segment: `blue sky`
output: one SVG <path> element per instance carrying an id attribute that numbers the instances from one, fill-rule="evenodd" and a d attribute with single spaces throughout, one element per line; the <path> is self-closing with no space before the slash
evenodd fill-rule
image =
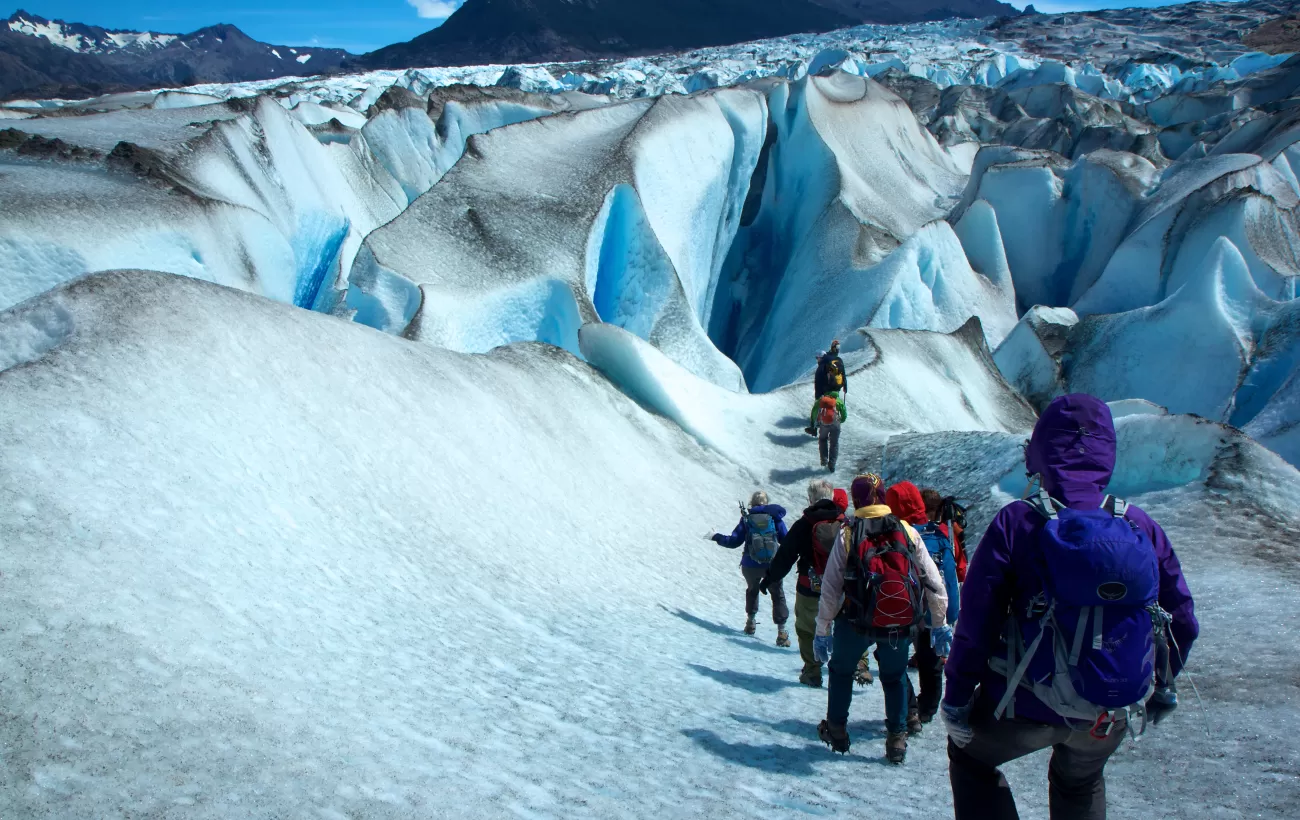
<path id="1" fill-rule="evenodd" d="M 91 24 L 109 28 L 184 33 L 215 23 L 232 23 L 256 39 L 279 45 L 315 45 L 339 47 L 360 53 L 396 42 L 408 40 L 436 26 L 464 0 L 288 0 L 265 0 L 264 8 L 255 0 L 191 0 L 186 4 L 167 0 L 27 0 L 20 5 L 0 5 L 0 14 L 7 18 L 18 7 L 43 17 Z M 1043 0 L 1034 4 L 1042 12 L 1116 7 L 1170 5 L 1169 0 Z M 1024 7 L 1024 0 L 1014 0 L 1013 5 Z"/>

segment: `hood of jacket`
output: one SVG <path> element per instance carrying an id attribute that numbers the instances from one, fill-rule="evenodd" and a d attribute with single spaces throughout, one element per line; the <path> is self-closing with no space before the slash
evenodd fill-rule
<path id="1" fill-rule="evenodd" d="M 912 482 L 904 481 L 889 488 L 886 495 L 887 503 L 895 516 L 904 521 L 917 526 L 923 525 L 929 522 L 924 503 L 919 489 Z"/>
<path id="2" fill-rule="evenodd" d="M 881 504 L 877 504 L 855 508 L 855 518 L 865 519 L 880 518 L 889 516 L 893 514 L 889 506 Z"/>
<path id="3" fill-rule="evenodd" d="M 847 512 L 849 501 L 847 492 L 843 489 L 835 489 L 833 492 L 833 502 L 842 513 Z"/>
<path id="4" fill-rule="evenodd" d="M 1026 467 L 1031 475 L 1036 474 L 1042 477 L 1043 487 L 1051 496 L 1071 507 L 1087 509 L 1100 506 L 1116 465 L 1116 435 L 1112 415 L 1107 405 L 1099 399 L 1085 394 L 1073 394 L 1060 397 L 1051 402 L 1038 421 L 1026 450 Z"/>
<path id="5" fill-rule="evenodd" d="M 786 511 L 784 507 L 774 504 L 769 504 L 752 507 L 749 510 L 750 515 L 766 514 L 777 520 L 783 520 L 786 515 Z"/>
<path id="6" fill-rule="evenodd" d="M 833 500 L 827 499 L 822 499 L 805 509 L 803 513 L 803 517 L 814 523 L 838 518 L 843 513 Z"/>

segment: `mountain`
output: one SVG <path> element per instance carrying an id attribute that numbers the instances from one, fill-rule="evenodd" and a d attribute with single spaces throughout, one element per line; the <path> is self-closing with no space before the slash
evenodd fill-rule
<path id="1" fill-rule="evenodd" d="M 852 25 L 854 18 L 809 0 L 627 0 L 469 0 L 441 26 L 406 43 L 391 45 L 356 60 L 357 67 L 374 68 L 582 60 L 596 58 L 629 56 L 733 43 L 794 33 L 827 31 Z"/>
<path id="2" fill-rule="evenodd" d="M 992 0 L 640 0 L 469 0 L 440 27 L 405 43 L 392 45 L 362 57 L 353 64 L 358 68 L 389 68 L 580 60 L 632 56 L 743 42 L 798 33 L 827 31 L 867 22 L 897 23 L 960 17 L 983 17 L 1018 13 L 1012 6 Z"/>
<path id="3" fill-rule="evenodd" d="M 185 35 L 116 30 L 43 18 L 19 10 L 0 26 L 0 98 L 6 99 L 18 96 L 85 97 L 107 92 L 211 82 L 240 82 L 286 76 L 327 73 L 339 67 L 349 53 L 339 49 L 274 46 L 254 40 L 233 25 L 214 25 Z"/>
<path id="4" fill-rule="evenodd" d="M 979 18 L 1018 15 L 1019 11 L 1009 4 L 995 0 L 812 0 L 817 4 L 862 23 L 881 23 L 890 24 L 940 20 L 954 18 Z"/>

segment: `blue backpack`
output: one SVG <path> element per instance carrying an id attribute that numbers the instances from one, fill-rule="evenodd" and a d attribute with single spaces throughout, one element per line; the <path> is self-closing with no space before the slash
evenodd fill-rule
<path id="1" fill-rule="evenodd" d="M 1126 518 L 1127 503 L 1108 496 L 1099 510 L 1072 510 L 1043 493 L 1029 502 L 1046 520 L 1038 536 L 1031 561 L 1040 593 L 1015 603 L 1005 634 L 1007 659 L 995 658 L 990 663 L 995 670 L 1007 674 L 1007 691 L 995 711 L 995 718 L 1014 717 L 1014 697 L 1018 689 L 1030 691 L 1049 708 L 1067 720 L 1082 720 L 1097 724 L 1144 702 L 1154 690 L 1157 633 L 1163 622 L 1158 604 L 1159 572 L 1155 548 L 1146 534 Z"/>
<path id="2" fill-rule="evenodd" d="M 960 607 L 960 587 L 957 576 L 955 556 L 951 541 L 939 529 L 937 523 L 932 522 L 916 528 L 933 560 L 944 578 L 948 601 L 948 607 L 945 616 L 948 626 L 956 623 Z M 941 625 L 932 616 L 931 626 Z"/>
<path id="3" fill-rule="evenodd" d="M 746 552 L 751 559 L 760 564 L 770 564 L 774 559 L 779 548 L 778 532 L 776 526 L 776 520 L 773 516 L 763 513 L 752 513 L 746 512 L 745 517 L 747 529 Z"/>

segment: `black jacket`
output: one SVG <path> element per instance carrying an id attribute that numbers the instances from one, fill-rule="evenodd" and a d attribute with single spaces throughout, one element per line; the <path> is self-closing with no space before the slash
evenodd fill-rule
<path id="1" fill-rule="evenodd" d="M 764 580 L 769 587 L 779 584 L 797 562 L 798 568 L 797 593 L 811 597 L 819 597 L 819 593 L 813 591 L 808 578 L 808 571 L 812 567 L 813 557 L 812 527 L 817 523 L 837 519 L 842 513 L 832 500 L 824 499 L 806 509 L 803 514 L 789 529 L 786 537 L 766 573 Z"/>
<path id="2" fill-rule="evenodd" d="M 843 385 L 842 392 L 847 394 L 848 386 L 847 372 L 843 360 L 838 356 L 832 356 L 828 355 L 819 362 L 815 377 L 815 398 L 820 398 L 832 389 L 829 383 L 829 365 L 833 361 L 838 363 L 840 371 L 843 375 Z"/>

